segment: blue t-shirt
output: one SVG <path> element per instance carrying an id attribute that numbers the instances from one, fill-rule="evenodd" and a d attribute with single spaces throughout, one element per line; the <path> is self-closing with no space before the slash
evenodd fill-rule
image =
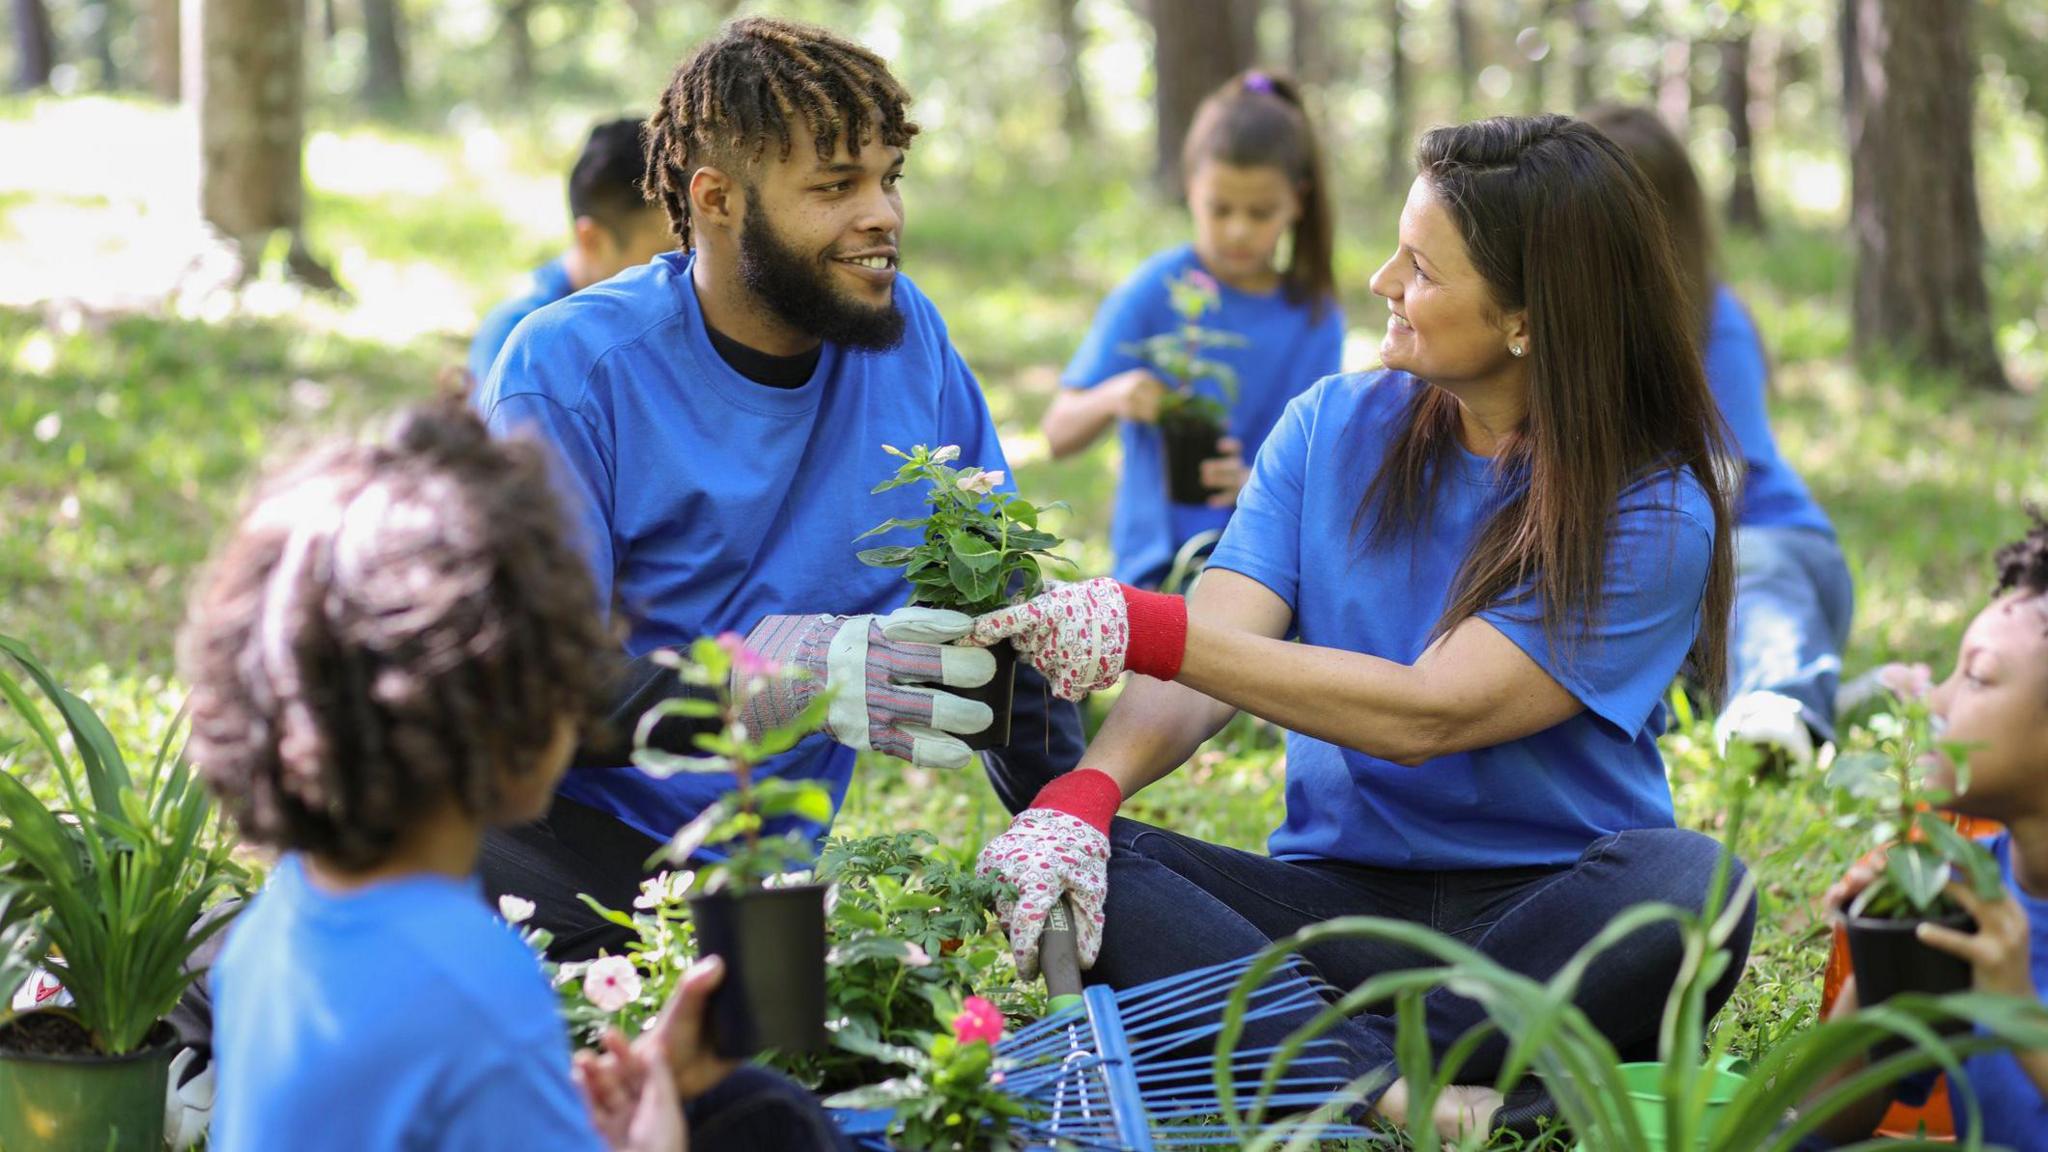
<path id="1" fill-rule="evenodd" d="M 730 368 L 710 343 L 685 254 L 673 252 L 538 311 L 515 331 L 477 402 L 496 434 L 530 431 L 552 444 L 561 462 L 603 603 L 622 602 L 633 657 L 729 629 L 744 634 L 768 614 L 889 612 L 906 603 L 909 589 L 899 570 L 865 567 L 854 558 L 860 548 L 910 541 L 906 532 L 855 543 L 854 537 L 889 518 L 918 518 L 928 511 L 919 485 L 870 494 L 896 467 L 882 446 L 959 445 L 961 466 L 1007 467 L 976 378 L 951 344 L 939 313 L 906 277 L 897 278 L 894 299 L 908 320 L 903 343 L 891 352 L 863 352 L 827 343 L 810 380 L 793 390 L 759 385 Z M 559 794 L 612 814 L 656 839 L 666 839 L 735 784 L 730 774 L 678 774 L 663 780 L 625 768 L 578 770 L 565 779 Z M 855 752 L 816 733 L 756 771 L 819 780 L 842 799 L 855 762 Z"/>
<path id="2" fill-rule="evenodd" d="M 425 874 L 390 880 L 346 895 L 324 893 L 309 882 L 300 858 L 287 855 L 235 925 L 210 976 L 215 1008 L 213 1041 L 218 1080 L 210 1147 L 216 1152 L 431 1152 L 600 1149 L 601 1141 L 571 1078 L 568 1033 L 533 953 L 485 906 L 479 886 Z"/>
<path id="3" fill-rule="evenodd" d="M 1628 486 L 1617 501 L 1597 620 L 1562 622 L 1560 652 L 1553 650 L 1531 606 L 1498 604 L 1480 613 L 1586 706 L 1581 714 L 1528 737 L 1407 767 L 1293 732 L 1287 738 L 1285 823 L 1270 838 L 1271 854 L 1281 859 L 1333 859 L 1380 867 L 1448 870 L 1567 864 L 1599 836 L 1630 829 L 1674 826 L 1673 807 L 1656 739 L 1664 726 L 1664 697 L 1696 637 L 1715 525 L 1707 496 L 1690 472 L 1666 471 Z M 1232 521 L 1209 564 L 1254 578 L 1290 604 L 1301 641 L 1411 664 L 1423 654 L 1462 559 L 1485 521 L 1519 480 L 1500 477 L 1492 461 L 1455 447 L 1429 520 L 1392 543 L 1366 547 L 1370 524 L 1353 536 L 1354 513 L 1421 384 L 1404 373 L 1381 371 L 1326 378 L 1292 403 L 1264 447 Z"/>
<path id="4" fill-rule="evenodd" d="M 541 308 L 571 294 L 572 283 L 562 259 L 557 258 L 533 270 L 527 291 L 499 304 L 484 317 L 471 343 L 467 364 L 474 390 L 482 388 L 499 353 L 520 321 Z"/>
<path id="5" fill-rule="evenodd" d="M 1968 1057 L 1962 1066 L 1980 1108 L 1984 1126 L 1982 1134 L 1986 1143 L 2010 1148 L 2017 1152 L 2048 1152 L 2048 1104 L 2011 1051 L 2001 1051 Z M 1983 841 L 1999 863 L 2008 896 L 2018 901 L 2027 916 L 2030 930 L 2030 958 L 2034 982 L 2038 992 L 2048 993 L 2048 898 L 2035 897 L 2022 890 L 2013 872 L 2010 832 L 2002 831 Z M 1898 1098 L 1917 1105 L 1925 1102 L 1936 1075 L 1929 1073 L 1901 1083 Z M 1961 1085 L 1950 1084 L 1951 1102 L 1958 1133 L 1965 1122 L 1966 1107 L 1960 1100 Z"/>
<path id="6" fill-rule="evenodd" d="M 1833 527 L 1798 475 L 1781 456 L 1770 428 L 1766 399 L 1768 370 L 1764 351 L 1752 319 L 1726 285 L 1716 285 L 1705 355 L 1705 371 L 1710 387 L 1746 465 L 1737 520 L 1741 526 L 1802 528 L 1833 535 Z"/>
<path id="7" fill-rule="evenodd" d="M 1244 460 L 1253 461 L 1290 400 L 1341 367 L 1344 323 L 1334 300 L 1317 315 L 1311 307 L 1290 303 L 1280 291 L 1254 296 L 1220 284 L 1220 307 L 1202 318 L 1202 326 L 1245 336 L 1246 346 L 1213 350 L 1207 355 L 1234 368 L 1239 380 L 1238 398 L 1230 408 L 1227 433 L 1241 441 Z M 1200 532 L 1225 526 L 1231 510 L 1173 503 L 1168 500 L 1162 438 L 1156 426 L 1120 421 L 1122 468 L 1110 533 L 1116 578 L 1137 585 L 1155 585 L 1166 573 L 1177 548 Z M 1154 256 L 1099 306 L 1092 327 L 1063 374 L 1064 386 L 1084 390 L 1146 363 L 1125 349 L 1131 343 L 1178 328 L 1182 322 L 1170 305 L 1168 283 L 1201 266 L 1192 246 L 1182 246 Z M 1214 380 L 1198 381 L 1197 391 L 1224 399 Z"/>

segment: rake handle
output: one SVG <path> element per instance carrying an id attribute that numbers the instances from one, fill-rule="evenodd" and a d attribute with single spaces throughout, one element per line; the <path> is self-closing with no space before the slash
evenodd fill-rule
<path id="1" fill-rule="evenodd" d="M 1048 994 L 1055 999 L 1069 996 L 1078 997 L 1082 994 L 1081 968 L 1078 954 L 1075 913 L 1069 900 L 1063 896 L 1049 909 L 1039 943 L 1039 959 Z"/>

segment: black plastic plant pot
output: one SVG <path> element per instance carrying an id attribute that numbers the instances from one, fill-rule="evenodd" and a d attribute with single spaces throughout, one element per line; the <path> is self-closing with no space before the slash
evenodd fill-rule
<path id="1" fill-rule="evenodd" d="M 1937 995 L 1968 990 L 1973 982 L 1969 962 L 1923 944 L 1914 933 L 1924 918 L 1892 919 L 1847 916 L 1846 931 L 1860 1006 L 1880 1004 L 1896 995 L 1914 993 Z M 1957 931 L 1973 932 L 1977 923 L 1967 914 L 1958 912 L 1933 921 Z M 1907 1045 L 1903 1039 L 1887 1038 L 1872 1048 L 1872 1059 L 1880 1059 L 1901 1052 Z M 1971 1025 L 1963 1020 L 1944 1020 L 1935 1024 L 1935 1030 L 1946 1037 L 1969 1033 Z"/>
<path id="2" fill-rule="evenodd" d="M 996 671 L 990 681 L 979 687 L 942 687 L 941 690 L 965 699 L 977 701 L 987 705 L 994 715 L 988 727 L 977 733 L 967 734 L 961 737 L 970 749 L 978 751 L 1008 746 L 1011 738 L 1011 721 L 1017 662 L 1017 654 L 1011 643 L 1006 639 L 988 648 L 996 660 Z"/>
<path id="3" fill-rule="evenodd" d="M 709 1004 L 713 1049 L 724 1059 L 744 1059 L 770 1049 L 787 1054 L 811 1053 L 826 1046 L 825 1009 L 826 935 L 823 884 L 707 894 L 689 900 L 700 953 L 722 957 L 726 971 Z"/>
<path id="4" fill-rule="evenodd" d="M 1163 439 L 1169 498 L 1174 504 L 1203 505 L 1217 491 L 1202 483 L 1201 468 L 1204 461 L 1221 457 L 1217 445 L 1223 434 L 1222 428 L 1215 422 L 1196 412 L 1182 410 L 1162 415 L 1158 425 Z"/>

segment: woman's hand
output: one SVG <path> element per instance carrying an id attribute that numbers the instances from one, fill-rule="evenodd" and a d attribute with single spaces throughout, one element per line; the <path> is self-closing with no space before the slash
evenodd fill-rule
<path id="1" fill-rule="evenodd" d="M 984 647 L 1009 639 L 1018 653 L 1046 678 L 1055 695 L 1072 701 L 1114 684 L 1126 669 L 1169 681 L 1177 674 L 1186 644 L 1186 603 L 1178 597 L 1145 592 L 1104 577 L 1057 586 L 1021 604 L 993 612 L 975 620 L 971 641 Z"/>
<path id="2" fill-rule="evenodd" d="M 1017 894 L 998 898 L 997 912 L 1010 941 L 1018 973 L 1027 980 L 1038 972 L 1038 947 L 1048 913 L 1062 897 L 1071 898 L 1077 911 L 1076 942 L 1081 967 L 1092 966 L 1101 945 L 1110 846 L 1106 832 L 1123 795 L 1114 781 L 1103 772 L 1082 767 L 1055 779 L 1041 790 L 1026 810 L 1016 815 L 1009 829 L 986 845 L 977 860 L 976 875 L 1005 881 Z"/>
<path id="3" fill-rule="evenodd" d="M 1206 503 L 1212 507 L 1226 508 L 1235 506 L 1241 491 L 1250 478 L 1250 472 L 1242 456 L 1242 443 L 1233 437 L 1225 437 L 1218 441 L 1218 449 L 1223 455 L 1205 460 L 1201 464 L 1201 480 L 1205 487 L 1215 490 Z"/>
<path id="4" fill-rule="evenodd" d="M 1922 922 L 1915 931 L 1918 939 L 1926 946 L 1970 962 L 1975 990 L 2035 999 L 2039 997 L 2031 969 L 2029 920 L 2018 902 L 2001 892 L 1996 900 L 1984 901 L 1966 883 L 1950 882 L 1945 893 L 1974 918 L 1978 925 L 1974 933 L 1961 932 L 1932 922 Z"/>

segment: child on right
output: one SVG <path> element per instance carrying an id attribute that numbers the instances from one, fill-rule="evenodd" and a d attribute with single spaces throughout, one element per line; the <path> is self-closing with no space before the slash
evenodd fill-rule
<path id="1" fill-rule="evenodd" d="M 2026 536 L 1997 553 L 1998 591 L 1965 631 L 1955 668 L 1927 697 L 1944 743 L 1967 745 L 1967 784 L 1949 806 L 1960 815 L 1998 821 L 2006 828 L 1984 841 L 2002 870 L 2004 897 L 1991 903 L 1978 899 L 1966 884 L 1952 883 L 1948 892 L 1978 923 L 1974 934 L 1925 923 L 1917 929 L 1922 943 L 1970 962 L 1975 990 L 2039 999 L 2048 988 L 2048 522 L 2036 511 Z M 1982 1109 L 1984 1142 L 2026 1152 L 2048 1152 L 2048 1050 L 1981 1053 L 1963 1061 L 1969 1089 Z M 1927 1095 L 1933 1077 L 1927 1076 L 1874 1093 L 1834 1117 L 1823 1136 L 1844 1143 L 1869 1137 L 1894 1099 L 1916 1104 Z M 1877 876 L 1868 864 L 1859 864 L 1824 897 L 1829 907 L 1843 907 Z M 1853 977 L 1844 986 L 1832 1011 L 1837 1017 L 1854 1011 L 1859 1003 Z M 1966 1090 L 1952 1083 L 1952 1096 Z"/>
<path id="2" fill-rule="evenodd" d="M 1289 401 L 1341 367 L 1344 327 L 1334 288 L 1332 211 L 1319 145 L 1293 80 L 1252 70 L 1227 81 L 1202 102 L 1187 136 L 1182 163 L 1194 226 L 1194 242 L 1156 254 L 1102 304 L 1087 335 L 1063 374 L 1063 387 L 1041 423 L 1055 459 L 1082 452 L 1115 425 L 1123 459 L 1111 530 L 1115 577 L 1131 585 L 1157 587 L 1184 542 L 1227 523 L 1252 461 Z M 1173 330 L 1182 323 L 1170 305 L 1169 285 L 1191 272 L 1214 280 L 1218 304 L 1201 326 L 1243 336 L 1244 346 L 1212 349 L 1205 354 L 1234 368 L 1239 383 L 1225 435 L 1203 467 L 1203 481 L 1215 494 L 1203 505 L 1170 501 L 1159 421 L 1164 386 L 1155 371 L 1130 350 L 1137 341 Z"/>

